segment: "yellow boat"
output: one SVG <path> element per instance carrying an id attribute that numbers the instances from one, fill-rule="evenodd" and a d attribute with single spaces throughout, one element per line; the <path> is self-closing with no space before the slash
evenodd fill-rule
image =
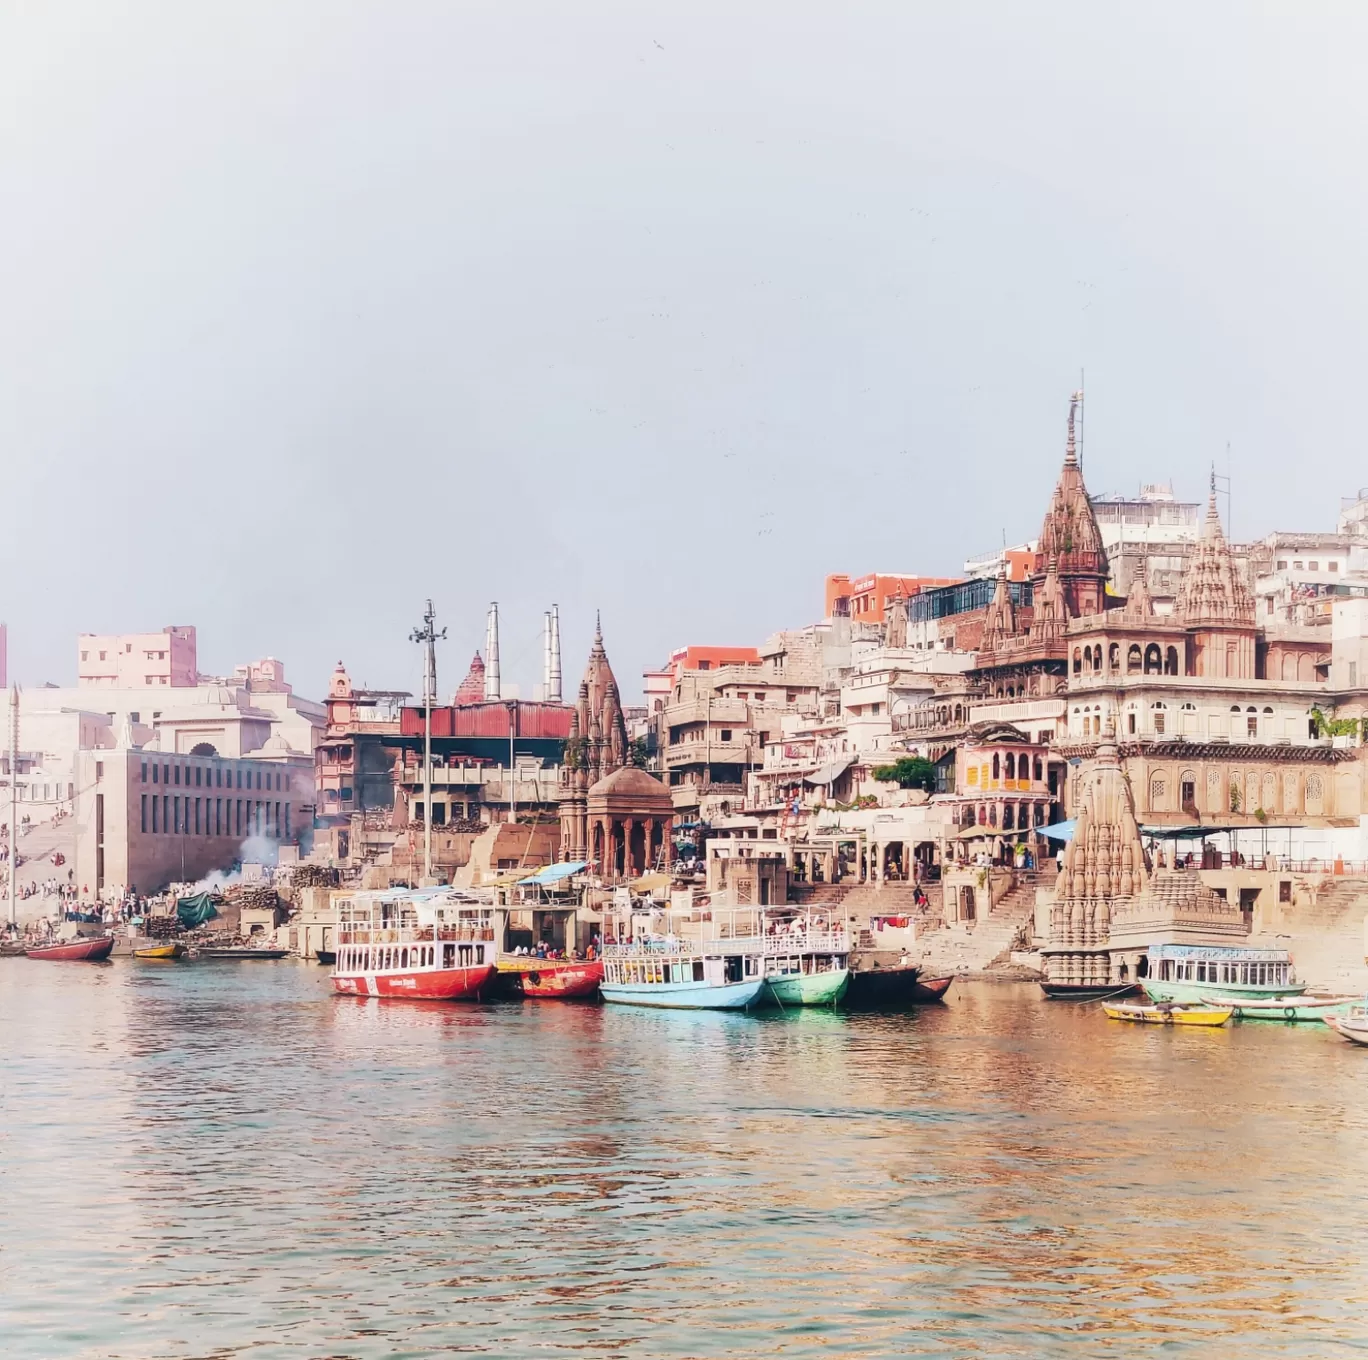
<path id="1" fill-rule="evenodd" d="M 175 941 L 134 949 L 133 956 L 142 959 L 159 959 L 172 960 L 181 957 L 185 952 L 185 947 L 182 943 Z"/>
<path id="2" fill-rule="evenodd" d="M 1232 1006 L 1123 1003 L 1103 1003 L 1103 1010 L 1109 1018 L 1141 1023 L 1190 1025 L 1212 1027 L 1222 1026 L 1230 1020 L 1234 1010 Z"/>

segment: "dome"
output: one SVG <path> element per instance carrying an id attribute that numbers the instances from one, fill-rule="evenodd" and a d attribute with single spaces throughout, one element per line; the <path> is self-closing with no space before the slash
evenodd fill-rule
<path id="1" fill-rule="evenodd" d="M 633 766 L 625 766 L 595 783 L 589 790 L 590 795 L 597 796 L 633 797 L 640 796 L 670 798 L 668 788 L 659 780 L 647 772 Z"/>

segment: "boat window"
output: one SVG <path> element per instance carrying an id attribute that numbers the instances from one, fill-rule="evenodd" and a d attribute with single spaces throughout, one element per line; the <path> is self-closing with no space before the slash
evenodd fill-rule
<path id="1" fill-rule="evenodd" d="M 693 963 L 693 980 L 699 982 L 704 981 L 704 972 L 702 960 L 695 960 Z"/>

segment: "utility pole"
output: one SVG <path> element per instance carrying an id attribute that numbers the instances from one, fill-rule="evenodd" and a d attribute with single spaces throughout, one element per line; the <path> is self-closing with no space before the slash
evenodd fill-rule
<path id="1" fill-rule="evenodd" d="M 423 771 L 424 807 L 424 886 L 430 885 L 433 875 L 432 867 L 431 736 L 431 717 L 436 687 L 435 642 L 446 637 L 445 627 L 439 633 L 435 629 L 435 614 L 430 598 L 426 604 L 422 628 L 412 630 L 411 641 L 425 645 L 424 690 L 424 762 Z"/>
<path id="2" fill-rule="evenodd" d="M 516 795 L 514 742 L 515 738 L 517 701 L 509 700 L 507 706 L 509 721 L 509 820 L 510 826 L 516 826 Z"/>
<path id="3" fill-rule="evenodd" d="M 9 860 L 9 908 L 8 917 L 11 933 L 16 929 L 17 921 L 18 813 L 18 770 L 19 697 L 18 688 L 15 684 L 10 691 L 10 747 L 9 766 L 11 798 Z"/>

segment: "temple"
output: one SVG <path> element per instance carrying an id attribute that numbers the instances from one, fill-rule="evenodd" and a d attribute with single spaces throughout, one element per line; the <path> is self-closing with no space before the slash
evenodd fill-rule
<path id="1" fill-rule="evenodd" d="M 669 789 L 656 778 L 630 764 L 628 742 L 617 682 L 606 653 L 599 623 L 573 712 L 561 776 L 560 814 L 561 832 L 560 851 L 562 860 L 586 862 L 605 877 L 632 877 L 665 860 L 673 811 Z"/>

